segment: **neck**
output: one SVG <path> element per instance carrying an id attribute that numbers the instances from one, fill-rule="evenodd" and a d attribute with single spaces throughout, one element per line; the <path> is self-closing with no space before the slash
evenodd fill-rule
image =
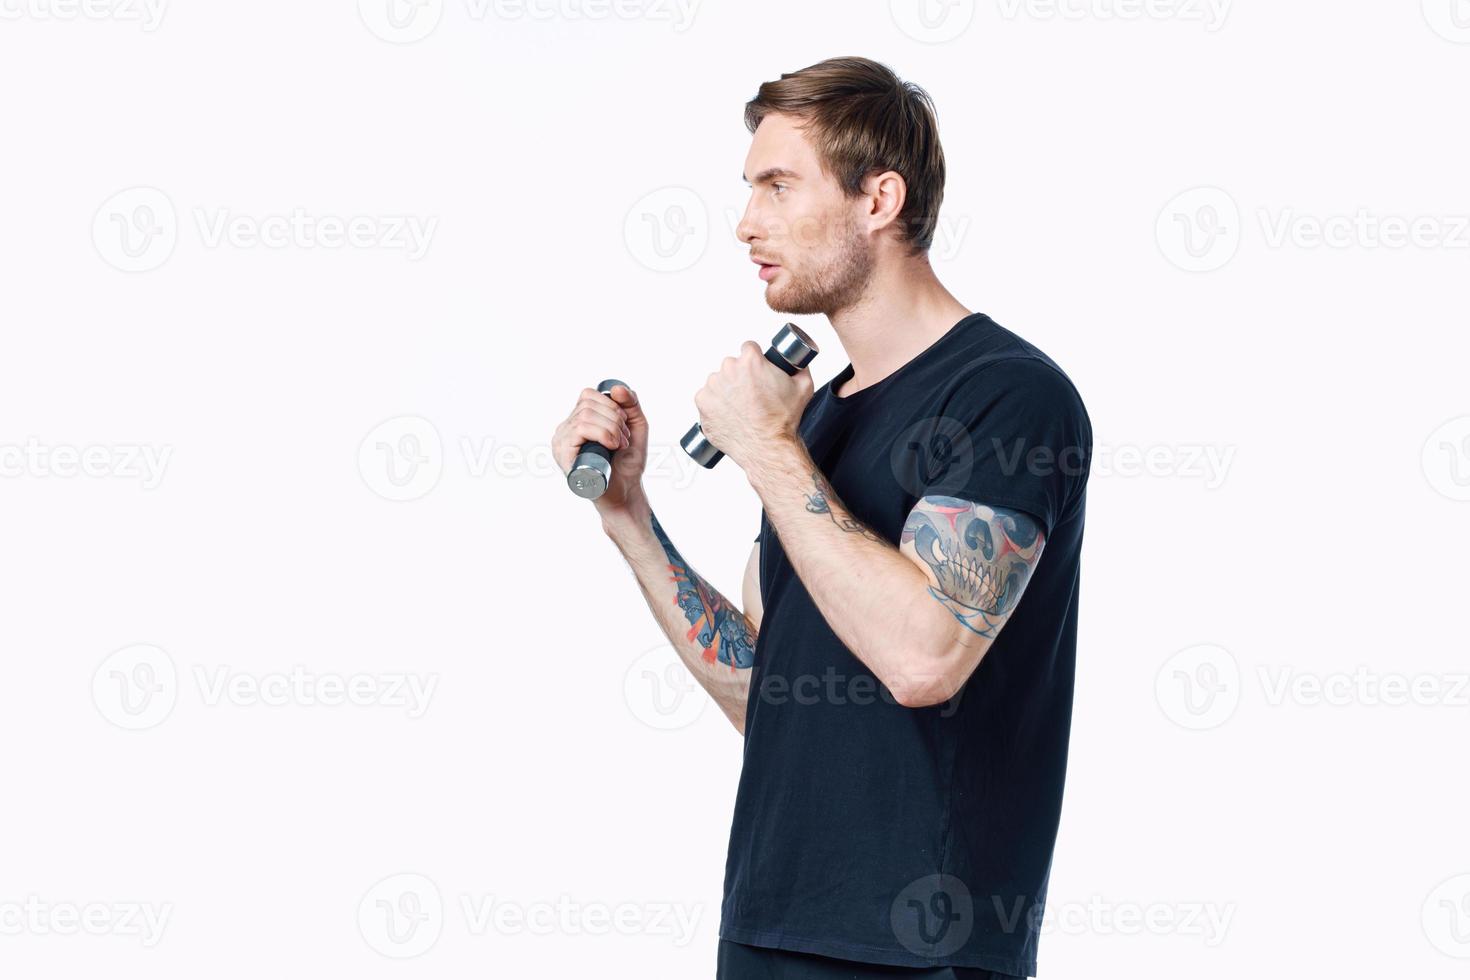
<path id="1" fill-rule="evenodd" d="M 846 396 L 882 380 L 938 340 L 970 312 L 939 281 L 925 256 L 885 264 L 888 268 L 874 273 L 860 298 L 850 306 L 828 316 L 855 373 L 837 394 Z"/>

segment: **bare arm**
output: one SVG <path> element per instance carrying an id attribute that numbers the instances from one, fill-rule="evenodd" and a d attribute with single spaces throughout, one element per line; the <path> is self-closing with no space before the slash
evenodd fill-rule
<path id="1" fill-rule="evenodd" d="M 776 441 L 746 471 L 795 570 L 833 631 L 902 704 L 913 708 L 941 703 L 959 692 L 1014 609 L 1045 544 L 1037 524 L 1027 515 L 948 497 L 925 497 L 912 509 L 898 549 L 851 516 L 800 442 L 793 438 Z"/>
<path id="2" fill-rule="evenodd" d="M 743 733 L 755 644 L 760 614 L 757 586 L 754 617 L 746 615 L 693 570 L 676 549 L 645 501 L 623 513 L 604 517 L 603 528 L 630 565 L 649 608 L 688 670 L 711 696 L 737 730 Z M 746 603 L 750 602 L 749 584 L 759 545 L 747 566 L 744 587 Z"/>

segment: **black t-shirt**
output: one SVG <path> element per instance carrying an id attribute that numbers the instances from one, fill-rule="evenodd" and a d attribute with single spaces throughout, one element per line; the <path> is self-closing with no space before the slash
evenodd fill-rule
<path id="1" fill-rule="evenodd" d="M 1035 975 L 1038 934 L 1061 809 L 1073 690 L 1081 542 L 1093 437 L 1085 406 L 1070 380 L 1045 353 L 977 312 L 887 377 L 844 398 L 832 392 L 853 375 L 851 364 L 814 394 L 801 419 L 800 434 L 815 462 L 852 514 L 895 547 L 909 511 L 922 496 L 937 494 L 1029 512 L 1042 525 L 1046 543 L 1021 600 L 959 695 L 939 706 L 902 707 L 835 635 L 798 578 L 764 514 L 761 523 L 760 583 L 763 607 L 746 716 L 744 759 L 733 816 L 719 935 L 736 942 L 889 965 L 975 967 L 1017 976 Z"/>

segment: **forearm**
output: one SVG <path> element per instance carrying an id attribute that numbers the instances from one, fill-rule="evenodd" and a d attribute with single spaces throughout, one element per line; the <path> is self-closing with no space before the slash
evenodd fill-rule
<path id="1" fill-rule="evenodd" d="M 842 642 L 902 704 L 936 703 L 953 695 L 947 679 L 955 676 L 957 634 L 954 617 L 932 600 L 927 575 L 895 547 L 853 517 L 832 490 L 798 438 L 774 442 L 746 471 L 790 562 L 827 623 Z"/>
<path id="2" fill-rule="evenodd" d="M 738 730 L 743 733 L 757 631 L 739 609 L 691 568 L 667 537 L 645 499 L 623 517 L 603 520 L 604 530 L 629 563 L 648 606 L 683 663 Z"/>

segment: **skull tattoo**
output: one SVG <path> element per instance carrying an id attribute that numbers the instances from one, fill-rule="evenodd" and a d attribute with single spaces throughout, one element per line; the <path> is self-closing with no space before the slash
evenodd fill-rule
<path id="1" fill-rule="evenodd" d="M 1022 511 L 983 506 L 953 497 L 929 496 L 922 499 L 909 516 L 901 536 L 900 546 L 910 546 L 933 574 L 938 587 L 929 589 L 968 629 L 991 638 L 1019 600 L 1045 542 L 1037 521 Z"/>

